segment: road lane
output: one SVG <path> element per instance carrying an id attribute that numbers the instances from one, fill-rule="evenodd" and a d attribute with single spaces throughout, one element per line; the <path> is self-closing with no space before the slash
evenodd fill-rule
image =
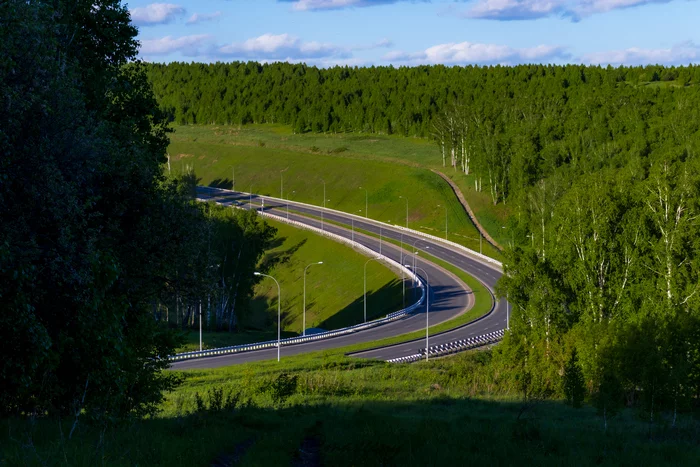
<path id="1" fill-rule="evenodd" d="M 408 244 L 414 244 L 419 252 L 416 264 L 426 270 L 431 281 L 430 312 L 430 326 L 449 320 L 462 313 L 472 304 L 473 296 L 456 276 L 435 265 L 420 258 L 420 250 L 454 265 L 477 278 L 492 291 L 501 273 L 492 265 L 484 263 L 449 245 L 396 229 L 390 226 L 381 226 L 382 237 L 404 242 L 404 254 L 414 251 Z M 345 336 L 290 346 L 282 347 L 282 355 L 296 355 L 302 353 L 341 347 L 365 342 L 369 342 L 425 328 L 425 308 L 415 314 L 393 323 Z M 347 228 L 323 222 L 324 230 L 349 238 L 353 235 L 349 228 L 354 223 L 355 228 L 379 234 L 380 226 L 372 222 L 341 213 L 324 211 L 318 208 L 289 201 L 289 205 L 295 212 L 289 212 L 289 218 L 321 229 L 321 220 L 303 216 L 323 217 L 335 223 L 344 224 Z M 474 323 L 430 337 L 430 345 L 436 345 L 474 336 L 505 327 L 505 301 L 496 302 L 493 312 Z M 225 205 L 238 205 L 246 209 L 250 199 L 258 209 L 264 201 L 265 211 L 287 218 L 286 203 L 266 197 L 241 193 L 200 188 L 197 192 L 201 198 L 214 200 Z M 276 348 L 264 350 L 182 361 L 172 365 L 173 369 L 209 368 L 261 360 L 276 358 Z M 354 355 L 369 358 L 389 359 L 414 354 L 425 346 L 425 339 L 421 338 L 407 343 L 362 352 Z M 355 241 L 379 252 L 379 239 L 354 232 Z M 382 241 L 382 253 L 395 260 L 399 260 L 399 247 Z"/>

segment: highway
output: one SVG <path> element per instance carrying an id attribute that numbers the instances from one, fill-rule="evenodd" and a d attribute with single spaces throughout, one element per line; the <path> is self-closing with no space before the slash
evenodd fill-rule
<path id="1" fill-rule="evenodd" d="M 467 286 L 454 275 L 430 262 L 420 259 L 421 252 L 439 258 L 463 270 L 477 278 L 492 291 L 501 273 L 496 266 L 481 261 L 447 244 L 402 231 L 384 224 L 381 228 L 382 237 L 404 242 L 404 254 L 419 250 L 416 265 L 427 271 L 430 288 L 430 306 L 429 321 L 432 326 L 451 319 L 463 313 L 473 305 L 473 296 Z M 351 226 L 379 235 L 380 227 L 377 223 L 347 214 L 334 212 L 290 201 L 289 205 L 292 210 L 287 214 L 287 203 L 267 197 L 201 187 L 197 191 L 200 198 L 213 200 L 225 205 L 237 205 L 243 208 L 250 208 L 249 202 L 257 209 L 264 202 L 265 212 L 292 219 L 354 240 L 376 251 L 399 262 L 400 248 L 390 243 L 382 242 L 377 238 L 351 232 Z M 398 321 L 367 330 L 344 336 L 312 342 L 281 347 L 282 357 L 362 343 L 370 342 L 405 333 L 425 329 L 425 307 L 414 314 Z M 506 324 L 505 300 L 496 303 L 492 313 L 469 325 L 450 331 L 430 336 L 430 346 L 475 336 L 504 328 Z M 170 368 L 178 370 L 210 368 L 276 358 L 278 350 L 272 349 L 188 360 L 174 363 Z M 359 352 L 352 355 L 365 358 L 390 359 L 418 353 L 420 349 L 425 347 L 425 337 L 411 342 Z M 406 304 L 412 303 L 411 284 L 407 283 Z M 345 225 L 347 229 L 325 221 L 321 227 L 322 211 L 324 220 Z M 409 256 L 403 263 L 412 264 L 413 256 Z M 368 299 L 368 311 L 372 308 L 371 295 Z M 425 279 L 423 272 L 418 268 L 418 274 Z"/>

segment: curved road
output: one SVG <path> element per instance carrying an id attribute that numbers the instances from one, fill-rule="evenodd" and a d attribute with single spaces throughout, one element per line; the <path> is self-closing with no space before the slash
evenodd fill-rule
<path id="1" fill-rule="evenodd" d="M 473 296 L 465 284 L 454 275 L 427 261 L 421 260 L 419 254 L 416 264 L 427 271 L 430 282 L 430 326 L 435 325 L 453 318 L 467 310 L 473 303 Z M 389 226 L 381 226 L 382 238 L 391 238 L 397 241 L 403 240 L 405 245 L 415 244 L 416 248 L 452 264 L 479 279 L 492 291 L 501 273 L 498 269 L 446 244 L 402 231 Z M 426 329 L 424 309 L 405 318 L 389 324 L 348 335 L 319 341 L 281 347 L 282 356 L 286 356 L 374 341 L 413 331 Z M 472 324 L 439 334 L 429 336 L 431 346 L 478 335 L 504 328 L 506 323 L 505 300 L 496 303 L 492 313 Z M 289 205 L 302 216 L 290 211 L 289 218 L 321 229 L 321 220 L 303 216 L 314 216 L 320 218 L 323 212 L 324 219 L 350 227 L 354 221 L 355 228 L 379 234 L 380 226 L 373 222 L 341 213 L 325 211 L 319 208 L 289 201 Z M 265 211 L 286 218 L 286 203 L 266 197 L 208 188 L 200 187 L 197 194 L 202 198 L 214 200 L 224 205 L 237 205 L 246 207 L 250 201 L 260 204 L 264 199 Z M 176 362 L 170 367 L 177 370 L 220 367 L 235 364 L 276 358 L 277 350 L 273 348 L 263 350 Z M 415 354 L 425 347 L 425 338 L 401 344 L 360 352 L 352 355 L 369 358 L 388 359 Z M 376 251 L 380 251 L 380 242 L 378 238 L 362 235 L 355 232 L 354 240 Z M 381 250 L 383 254 L 399 262 L 400 247 L 382 241 Z M 350 229 L 326 223 L 322 226 L 324 230 L 349 238 L 353 235 Z M 407 304 L 412 302 L 410 285 L 407 281 Z M 368 311 L 372 307 L 371 296 L 368 296 Z M 404 255 L 413 249 L 406 247 Z M 424 278 L 422 271 L 418 270 L 420 276 Z M 407 262 L 413 262 L 410 255 Z"/>

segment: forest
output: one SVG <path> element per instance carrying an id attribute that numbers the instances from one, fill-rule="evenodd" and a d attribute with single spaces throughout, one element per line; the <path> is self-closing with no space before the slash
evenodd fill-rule
<path id="1" fill-rule="evenodd" d="M 148 65 L 147 72 L 162 110 L 179 124 L 287 123 L 297 132 L 369 132 L 429 138 L 440 147 L 443 166 L 472 175 L 475 190 L 489 192 L 493 204 L 506 203 L 511 211 L 500 294 L 512 303 L 511 333 L 494 352 L 493 371 L 504 385 L 518 387 L 526 396 L 588 398 L 607 416 L 624 404 L 647 408 L 651 417 L 661 407 L 686 410 L 700 401 L 700 258 L 700 68 L 654 66 L 609 68 L 579 66 L 453 67 L 435 66 L 320 69 L 299 64 L 238 63 Z"/>
<path id="2" fill-rule="evenodd" d="M 513 67 L 447 67 L 443 66 L 344 68 L 321 69 L 300 64 L 208 63 L 147 64 L 147 72 L 159 104 L 172 121 L 182 124 L 208 124 L 285 123 L 298 132 L 366 132 L 430 138 L 441 148 L 443 165 L 473 175 L 476 190 L 488 190 L 494 203 L 506 203 L 518 193 L 558 170 L 573 171 L 572 176 L 608 166 L 618 166 L 633 158 L 644 158 L 679 142 L 692 141 L 697 129 L 697 116 L 700 100 L 700 66 L 663 68 L 659 66 L 607 68 L 579 66 L 525 65 Z"/>

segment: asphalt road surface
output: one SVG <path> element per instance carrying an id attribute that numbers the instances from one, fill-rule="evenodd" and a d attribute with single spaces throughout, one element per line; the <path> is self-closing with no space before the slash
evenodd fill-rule
<path id="1" fill-rule="evenodd" d="M 427 239 L 387 226 L 381 226 L 371 221 L 289 201 L 291 211 L 287 213 L 287 203 L 261 196 L 202 187 L 197 190 L 200 198 L 214 200 L 224 205 L 237 205 L 243 208 L 261 208 L 262 201 L 266 212 L 295 220 L 356 241 L 393 259 L 400 262 L 401 247 L 382 241 L 376 238 L 352 232 L 353 228 L 371 232 L 384 238 L 390 238 L 404 243 L 403 264 L 412 264 L 414 258 L 411 252 L 418 251 L 416 265 L 427 271 L 430 293 L 430 304 L 429 321 L 432 326 L 451 319 L 463 313 L 473 305 L 473 296 L 467 286 L 453 274 L 419 257 L 422 251 L 452 264 L 478 279 L 492 292 L 501 273 L 495 266 L 484 262 L 444 243 Z M 281 357 L 375 341 L 405 333 L 425 329 L 425 305 L 413 314 L 401 320 L 360 332 L 334 338 L 282 347 Z M 475 322 L 450 331 L 430 336 L 429 345 L 433 346 L 506 328 L 506 302 L 502 300 L 497 302 L 491 313 Z M 212 368 L 276 358 L 277 348 L 188 360 L 174 363 L 171 368 L 178 370 Z M 355 356 L 385 360 L 415 354 L 425 347 L 425 337 L 410 342 L 354 353 Z M 406 304 L 413 303 L 414 293 L 407 278 L 406 289 Z M 368 313 L 371 314 L 371 295 L 368 295 Z M 343 224 L 346 228 L 331 224 L 326 221 Z M 425 281 L 425 274 L 418 268 L 418 273 Z M 364 318 L 359 315 L 358 324 Z M 323 214 L 323 226 L 320 219 Z"/>

